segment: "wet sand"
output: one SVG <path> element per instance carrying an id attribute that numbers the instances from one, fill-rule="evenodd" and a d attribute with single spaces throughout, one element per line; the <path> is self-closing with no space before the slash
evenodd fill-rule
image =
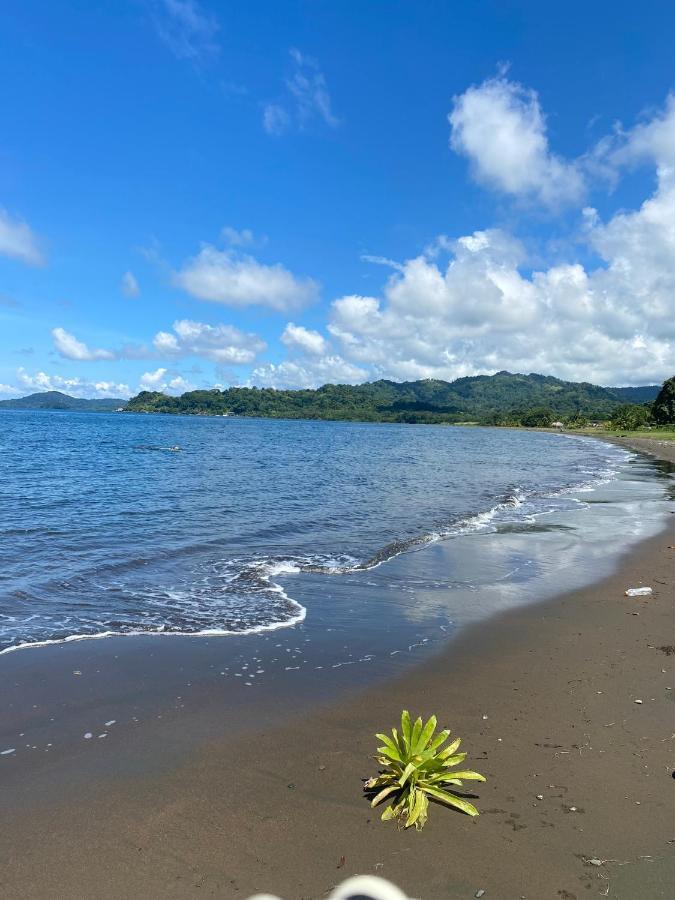
<path id="1" fill-rule="evenodd" d="M 636 450 L 654 457 L 671 463 L 675 463 L 675 440 L 665 440 L 657 438 L 637 437 L 623 438 L 620 436 L 613 436 L 603 435 L 603 440 L 631 449 Z"/>
<path id="2" fill-rule="evenodd" d="M 538 900 L 606 896 L 628 900 L 672 897 L 675 880 L 675 587 L 675 529 L 673 525 L 626 556 L 613 576 L 597 584 L 539 605 L 519 609 L 470 628 L 435 657 L 411 671 L 335 701 L 321 696 L 313 709 L 283 708 L 268 716 L 249 709 L 244 728 L 216 736 L 188 755 L 172 753 L 172 730 L 186 727 L 183 717 L 165 723 L 166 758 L 136 771 L 89 772 L 83 755 L 81 780 L 72 778 L 73 758 L 52 763 L 25 785 L 26 804 L 8 779 L 15 797 L 0 813 L 0 896 L 14 898 L 246 897 L 263 889 L 287 898 L 319 898 L 351 873 L 377 873 L 389 878 L 417 898 L 475 897 Z M 399 832 L 392 823 L 382 824 L 362 797 L 361 779 L 375 772 L 373 733 L 395 724 L 402 708 L 425 715 L 435 713 L 464 740 L 471 764 L 489 778 L 476 792 L 481 815 L 476 821 L 439 807 L 433 809 L 422 833 Z M 626 598 L 625 589 L 644 583 L 655 589 L 647 599 Z M 82 705 L 97 706 L 96 687 L 83 688 Z M 137 732 L 138 750 L 142 756 L 144 732 Z"/>

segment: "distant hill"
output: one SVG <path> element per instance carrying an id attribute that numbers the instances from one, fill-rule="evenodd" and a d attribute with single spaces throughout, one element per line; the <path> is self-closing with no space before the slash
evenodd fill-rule
<path id="1" fill-rule="evenodd" d="M 179 397 L 172 397 L 156 392 L 142 392 L 127 403 L 127 411 L 211 415 L 234 414 L 244 416 L 406 422 L 456 422 L 469 420 L 484 423 L 504 423 L 511 419 L 516 421 L 528 410 L 547 409 L 556 417 L 581 415 L 594 419 L 608 419 L 616 408 L 628 400 L 620 391 L 652 391 L 652 387 L 627 389 L 606 388 L 588 383 L 575 383 L 537 374 L 522 375 L 503 371 L 491 376 L 466 377 L 450 382 L 432 379 L 400 383 L 384 380 L 354 386 L 328 384 L 316 390 L 283 390 L 233 387 L 223 391 L 215 389 L 188 392 Z"/>
<path id="2" fill-rule="evenodd" d="M 654 401 L 661 389 L 661 385 L 645 385 L 647 386 L 629 387 L 611 387 L 606 389 L 620 399 L 624 403 L 633 403 L 640 404 Z"/>
<path id="3" fill-rule="evenodd" d="M 108 398 L 97 398 L 89 399 L 75 398 L 57 391 L 46 391 L 48 392 L 35 393 L 22 398 L 5 400 L 0 401 L 0 409 L 29 410 L 64 410 L 87 411 L 113 411 L 121 407 L 126 407 L 127 401 L 122 399 Z"/>

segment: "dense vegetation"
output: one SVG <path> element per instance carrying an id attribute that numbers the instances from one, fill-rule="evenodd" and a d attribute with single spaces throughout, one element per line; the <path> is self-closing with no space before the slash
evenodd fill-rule
<path id="1" fill-rule="evenodd" d="M 675 423 L 675 375 L 673 377 L 665 381 L 652 407 L 654 420 L 657 425 L 666 425 Z"/>
<path id="2" fill-rule="evenodd" d="M 609 391 L 617 397 L 624 403 L 641 404 L 652 402 L 658 394 L 660 389 L 660 385 L 644 385 L 646 386 L 628 387 L 616 387 L 608 388 Z"/>
<path id="3" fill-rule="evenodd" d="M 47 391 L 45 392 L 37 393 L 21 398 L 0 401 L 0 408 L 28 410 L 30 409 L 55 410 L 101 411 L 112 411 L 126 406 L 126 401 L 121 399 L 99 398 L 88 399 L 76 398 L 57 391 Z"/>
<path id="4" fill-rule="evenodd" d="M 224 390 L 197 390 L 175 397 L 155 392 L 142 392 L 128 402 L 128 411 L 208 415 L 232 414 L 246 416 L 423 423 L 453 423 L 469 421 L 485 424 L 529 424 L 533 426 L 547 426 L 557 418 L 584 425 L 589 419 L 606 421 L 624 402 L 623 389 L 605 388 L 587 383 L 575 383 L 537 374 L 523 375 L 501 372 L 491 376 L 465 377 L 452 382 L 429 380 L 400 383 L 384 380 L 355 386 L 327 384 L 316 390 L 284 390 L 234 387 Z M 650 392 L 652 400 L 659 388 L 648 387 L 640 390 Z"/>

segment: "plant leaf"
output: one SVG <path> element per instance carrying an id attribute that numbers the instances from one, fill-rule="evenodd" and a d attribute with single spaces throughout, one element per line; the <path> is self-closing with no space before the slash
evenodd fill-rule
<path id="1" fill-rule="evenodd" d="M 429 719 L 419 735 L 412 752 L 416 754 L 422 753 L 427 746 L 435 730 L 437 722 L 436 717 L 432 715 Z"/>
<path id="2" fill-rule="evenodd" d="M 412 762 L 407 765 L 400 778 L 398 783 L 402 787 L 405 783 L 410 777 L 416 769 L 416 765 Z"/>
<path id="3" fill-rule="evenodd" d="M 381 821 L 387 821 L 395 818 L 396 814 L 393 807 L 390 804 L 384 811 L 381 816 Z"/>
<path id="4" fill-rule="evenodd" d="M 392 738 L 384 734 L 376 734 L 376 736 L 385 746 L 390 752 L 393 758 L 400 762 L 402 761 L 399 749 L 396 743 L 392 739 Z M 379 747 L 378 752 L 384 752 Z"/>
<path id="5" fill-rule="evenodd" d="M 434 751 L 440 747 L 445 741 L 451 733 L 449 729 L 444 729 L 435 737 L 428 748 L 430 751 Z"/>
<path id="6" fill-rule="evenodd" d="M 393 739 L 398 749 L 401 756 L 401 762 L 405 758 L 406 752 L 406 748 L 405 741 L 403 735 L 399 735 L 396 728 L 392 728 L 392 733 Z"/>
<path id="7" fill-rule="evenodd" d="M 407 752 L 410 746 L 411 742 L 412 726 L 409 712 L 405 709 L 402 713 L 401 722 L 402 734 L 404 742 L 404 752 Z"/>
<path id="8" fill-rule="evenodd" d="M 394 784 L 394 785 L 386 787 L 382 790 L 372 799 L 371 803 L 371 807 L 375 807 L 383 800 L 388 796 L 395 791 L 399 790 L 398 784 Z"/>
<path id="9" fill-rule="evenodd" d="M 417 745 L 419 739 L 423 728 L 423 723 L 421 717 L 418 717 L 415 721 L 412 731 L 410 742 L 410 749 L 411 755 L 415 755 L 418 751 L 415 749 Z"/>
<path id="10" fill-rule="evenodd" d="M 381 754 L 384 757 L 394 762 L 398 763 L 402 763 L 401 757 L 397 750 L 390 750 L 388 746 L 377 747 L 377 752 Z"/>
<path id="11" fill-rule="evenodd" d="M 452 772 L 450 776 L 454 779 L 459 779 L 481 781 L 485 783 L 486 779 L 482 774 L 470 770 L 466 770 L 468 771 Z"/>
<path id="12" fill-rule="evenodd" d="M 459 809 L 471 816 L 477 816 L 479 813 L 475 806 L 469 802 L 450 793 L 428 785 L 421 788 L 428 794 L 438 800 L 444 803 Z"/>
<path id="13" fill-rule="evenodd" d="M 418 829 L 423 827 L 426 818 L 426 813 L 428 806 L 428 799 L 422 790 L 415 790 L 412 808 L 406 823 L 406 827 L 410 827 L 414 824 Z M 424 817 L 422 821 L 422 816 Z"/>
<path id="14" fill-rule="evenodd" d="M 446 767 L 450 767 L 455 766 L 464 761 L 468 753 L 464 752 L 454 756 L 443 758 L 443 765 Z"/>
<path id="15" fill-rule="evenodd" d="M 439 758 L 443 759 L 454 754 L 458 748 L 461 743 L 461 739 L 457 738 L 452 742 L 438 754 Z"/>

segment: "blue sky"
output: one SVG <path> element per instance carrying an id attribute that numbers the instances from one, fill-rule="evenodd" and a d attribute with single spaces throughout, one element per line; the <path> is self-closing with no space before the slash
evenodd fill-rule
<path id="1" fill-rule="evenodd" d="M 0 114 L 0 397 L 53 388 L 82 396 L 128 396 L 143 387 L 171 391 L 230 384 L 312 387 L 328 381 L 457 377 L 509 368 L 615 385 L 660 381 L 675 371 L 675 120 L 673 47 L 675 12 L 662 3 L 569 3 L 559 6 L 525 2 L 221 2 L 217 0 L 122 0 L 116 2 L 7 0 L 0 35 Z"/>

